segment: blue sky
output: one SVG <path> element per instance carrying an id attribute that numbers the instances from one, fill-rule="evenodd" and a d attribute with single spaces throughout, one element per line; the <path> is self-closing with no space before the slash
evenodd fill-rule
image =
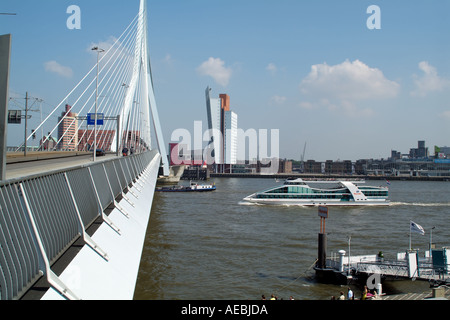
<path id="1" fill-rule="evenodd" d="M 434 145 L 450 146 L 450 1 L 378 1 L 348 0 L 344 1 L 256 0 L 148 0 L 149 22 L 149 46 L 156 97 L 166 144 L 171 142 L 171 133 L 180 127 L 193 131 L 195 121 L 203 121 L 206 130 L 205 88 L 210 85 L 213 97 L 225 92 L 231 96 L 231 109 L 238 114 L 238 126 L 243 129 L 280 129 L 280 157 L 300 159 L 304 144 L 307 143 L 305 158 L 317 160 L 354 160 L 364 158 L 387 158 L 392 149 L 405 153 L 424 139 L 432 154 Z M 138 12 L 139 0 L 55 1 L 1 0 L 0 12 L 15 12 L 17 16 L 0 16 L 0 34 L 12 33 L 13 39 L 10 91 L 18 97 L 28 91 L 30 95 L 44 100 L 43 109 L 53 109 L 97 61 L 90 50 L 94 43 L 106 42 L 122 33 Z M 65 24 L 69 16 L 66 12 L 69 5 L 78 5 L 81 10 L 81 30 L 69 30 Z M 366 12 L 369 5 L 378 5 L 381 13 L 381 29 L 368 30 L 366 22 L 371 15 Z M 9 143 L 13 144 L 24 128 L 10 127 Z M 33 121 L 40 117 L 35 112 Z"/>

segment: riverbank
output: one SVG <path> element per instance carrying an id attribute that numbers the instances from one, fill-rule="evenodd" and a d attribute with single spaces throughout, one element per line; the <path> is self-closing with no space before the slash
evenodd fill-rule
<path id="1" fill-rule="evenodd" d="M 265 174 L 232 173 L 210 173 L 210 178 L 257 178 L 280 179 L 294 178 L 315 179 L 321 180 L 324 179 L 333 179 L 337 180 L 342 179 L 367 180 L 410 181 L 450 181 L 450 176 L 436 176 L 432 177 L 426 176 L 398 176 L 366 175 L 352 175 L 308 174 L 288 173 L 278 174 L 273 174 L 269 175 Z"/>

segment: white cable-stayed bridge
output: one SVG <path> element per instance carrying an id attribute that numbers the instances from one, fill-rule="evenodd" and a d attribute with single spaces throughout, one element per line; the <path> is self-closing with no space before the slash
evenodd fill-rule
<path id="1" fill-rule="evenodd" d="M 141 0 L 138 13 L 122 33 L 107 47 L 96 46 L 91 49 L 97 54 L 97 62 L 35 129 L 35 133 L 45 127 L 49 134 L 42 137 L 38 150 L 47 155 L 87 151 L 91 156 L 62 160 L 64 165 L 42 161 L 34 168 L 27 164 L 15 174 L 5 175 L 0 183 L 0 300 L 39 299 L 132 299 L 159 170 L 162 165 L 164 176 L 169 174 L 168 161 L 156 104 L 148 50 L 147 13 L 146 0 Z M 9 71 L 10 35 L 0 37 L 0 69 Z M 25 137 L 23 144 L 16 149 L 17 154 L 27 150 L 28 141 L 34 138 L 31 134 Z M 8 84 L 0 81 L 0 91 L 8 91 Z M 97 157 L 99 148 L 110 154 L 104 157 Z M 6 94 L 3 118 L 6 125 L 6 106 L 8 99 Z M 6 148 L 2 152 L 5 166 Z M 121 154 L 128 149 L 127 157 Z M 56 114 L 59 120 L 54 123 Z"/>
<path id="2" fill-rule="evenodd" d="M 102 48 L 98 46 L 92 48 L 97 54 L 97 62 L 78 83 L 47 116 L 35 129 L 37 133 L 43 126 L 50 127 L 49 134 L 43 138 L 38 150 L 63 151 L 86 151 L 90 148 L 100 147 L 106 151 L 118 152 L 124 147 L 140 150 L 149 149 L 152 140 L 151 135 L 153 129 L 158 147 L 163 157 L 163 163 L 166 174 L 168 169 L 165 154 L 165 146 L 162 140 L 161 128 L 154 94 L 147 40 L 147 15 L 145 1 L 142 5 L 139 12 L 119 37 L 114 39 L 113 44 L 103 44 L 110 47 Z M 49 144 L 49 137 L 57 137 L 56 143 Z M 30 141 L 34 137 L 32 132 L 26 137 L 26 141 Z M 16 149 L 17 152 L 23 149 L 25 142 Z M 53 123 L 55 115 L 59 115 L 57 123 Z M 101 123 L 101 127 L 94 124 Z M 99 119 L 95 121 L 96 114 Z"/>

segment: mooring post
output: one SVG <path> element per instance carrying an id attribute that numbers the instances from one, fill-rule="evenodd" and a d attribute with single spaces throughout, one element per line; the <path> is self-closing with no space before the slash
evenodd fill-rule
<path id="1" fill-rule="evenodd" d="M 325 220 L 328 216 L 328 207 L 323 206 L 319 206 L 318 213 L 318 214 L 320 218 L 320 231 L 318 235 L 318 257 L 317 268 L 325 269 L 326 265 L 326 261 L 327 241 L 325 229 Z"/>

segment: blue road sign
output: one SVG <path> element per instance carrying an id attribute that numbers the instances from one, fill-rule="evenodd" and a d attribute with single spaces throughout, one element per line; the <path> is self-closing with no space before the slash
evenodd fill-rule
<path id="1" fill-rule="evenodd" d="M 95 113 L 88 113 L 87 116 L 87 124 L 90 125 L 95 125 Z M 103 125 L 104 123 L 104 114 L 102 113 L 97 113 L 97 125 Z"/>

